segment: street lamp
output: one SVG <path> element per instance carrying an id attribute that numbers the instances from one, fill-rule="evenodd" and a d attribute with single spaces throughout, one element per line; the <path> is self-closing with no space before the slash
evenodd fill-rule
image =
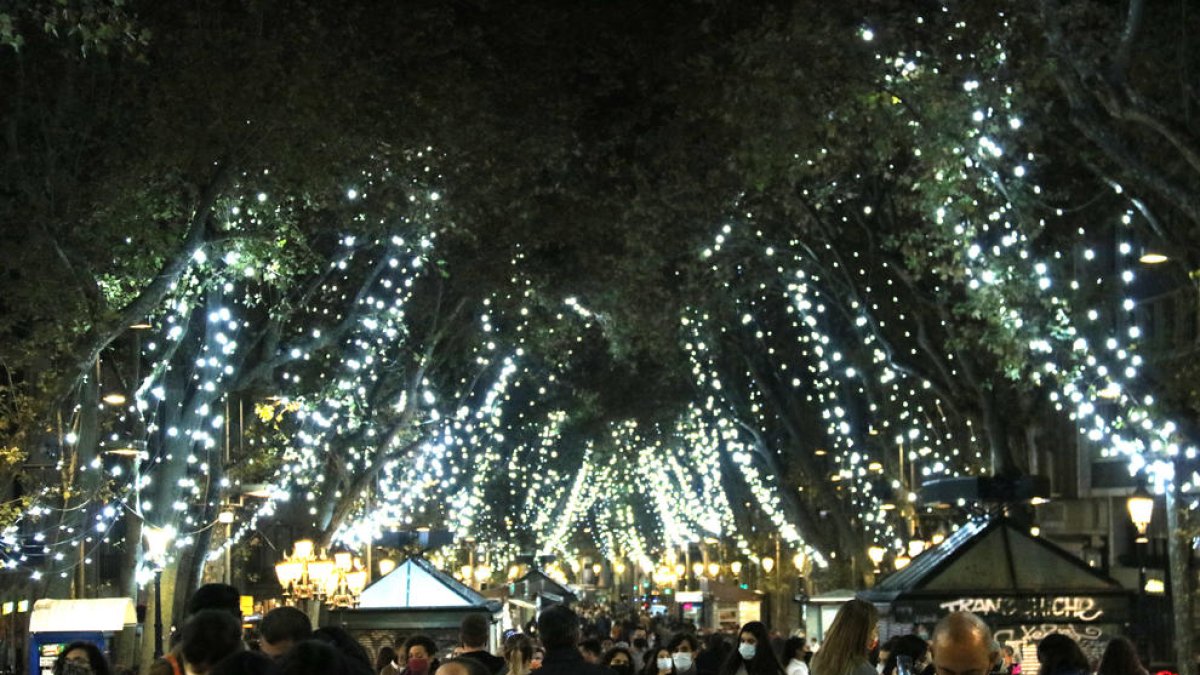
<path id="1" fill-rule="evenodd" d="M 1154 507 L 1154 500 L 1143 485 L 1139 485 L 1137 489 L 1127 500 L 1127 508 L 1130 518 L 1137 530 L 1138 536 L 1136 543 L 1148 543 L 1147 531 L 1152 520 Z"/>
<path id="2" fill-rule="evenodd" d="M 154 593 L 155 607 L 154 642 L 154 658 L 161 658 L 163 654 L 163 631 L 161 597 L 161 574 L 167 561 L 167 552 L 177 533 L 176 529 L 172 526 L 159 527 L 147 524 L 143 524 L 143 536 L 146 546 L 146 558 L 153 564 L 155 585 Z"/>
<path id="3" fill-rule="evenodd" d="M 883 548 L 878 546 L 872 546 L 868 548 L 867 554 L 877 571 L 883 561 L 887 551 Z"/>
<path id="4" fill-rule="evenodd" d="M 770 574 L 774 568 L 775 562 L 774 558 L 768 557 L 763 557 L 760 562 L 762 568 L 765 573 Z"/>

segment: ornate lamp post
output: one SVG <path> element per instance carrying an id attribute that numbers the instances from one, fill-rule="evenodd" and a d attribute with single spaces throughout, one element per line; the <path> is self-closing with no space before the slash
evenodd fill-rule
<path id="1" fill-rule="evenodd" d="M 161 658 L 163 654 L 163 630 L 161 597 L 161 574 L 166 563 L 168 550 L 177 533 L 173 526 L 158 527 L 144 523 L 143 530 L 143 535 L 146 545 L 146 557 L 154 567 L 154 577 L 155 585 L 154 589 L 155 611 L 154 634 L 154 658 Z"/>

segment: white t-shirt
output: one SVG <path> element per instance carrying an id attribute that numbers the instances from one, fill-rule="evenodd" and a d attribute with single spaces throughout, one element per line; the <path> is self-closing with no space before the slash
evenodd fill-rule
<path id="1" fill-rule="evenodd" d="M 809 669 L 807 664 L 801 660 L 793 658 L 786 666 L 786 675 L 809 675 Z"/>

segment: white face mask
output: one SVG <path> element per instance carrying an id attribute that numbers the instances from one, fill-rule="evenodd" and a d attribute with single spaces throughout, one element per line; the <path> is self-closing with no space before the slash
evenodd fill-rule
<path id="1" fill-rule="evenodd" d="M 756 645 L 747 643 L 741 643 L 738 648 L 739 653 L 743 659 L 748 661 L 753 659 L 756 654 Z"/>
<path id="2" fill-rule="evenodd" d="M 659 670 L 671 670 L 673 662 L 672 658 L 657 658 L 657 666 Z"/>
<path id="3" fill-rule="evenodd" d="M 680 652 L 678 653 L 674 653 L 672 657 L 677 670 L 682 671 L 687 671 L 693 666 L 693 654 Z"/>

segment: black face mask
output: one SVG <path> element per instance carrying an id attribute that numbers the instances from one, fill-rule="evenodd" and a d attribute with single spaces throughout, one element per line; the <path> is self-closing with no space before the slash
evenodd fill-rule
<path id="1" fill-rule="evenodd" d="M 631 664 L 610 664 L 610 668 L 618 675 L 633 675 L 633 668 Z"/>
<path id="2" fill-rule="evenodd" d="M 633 641 L 633 645 L 636 649 L 641 650 L 646 650 L 648 647 L 648 641 L 644 638 L 638 638 Z"/>

